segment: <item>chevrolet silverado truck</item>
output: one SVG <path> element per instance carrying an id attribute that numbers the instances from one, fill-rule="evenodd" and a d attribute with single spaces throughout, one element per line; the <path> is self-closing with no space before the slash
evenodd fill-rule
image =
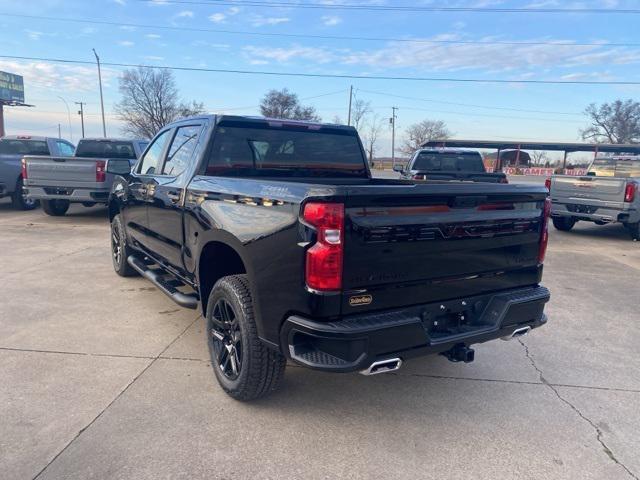
<path id="1" fill-rule="evenodd" d="M 287 359 L 309 368 L 332 372 L 384 373 L 394 371 L 412 357 L 440 353 L 453 361 L 473 361 L 472 344 L 522 335 L 547 322 L 543 310 L 550 292 L 540 284 L 548 238 L 547 223 L 550 207 L 544 186 L 442 181 L 415 182 L 372 178 L 360 139 L 354 127 L 225 115 L 193 117 L 168 125 L 158 133 L 132 171 L 126 162 L 110 161 L 106 171 L 118 175 L 109 198 L 113 268 L 121 276 L 142 275 L 179 305 L 200 311 L 206 320 L 206 336 L 214 373 L 221 387 L 235 399 L 250 400 L 274 391 L 282 379 Z"/>
<path id="2" fill-rule="evenodd" d="M 71 203 L 81 203 L 88 207 L 98 204 L 106 204 L 114 177 L 106 173 L 106 165 L 110 159 L 126 159 L 133 165 L 139 157 L 148 143 L 146 140 L 135 140 L 104 138 L 85 138 L 80 141 L 72 156 L 25 156 L 22 175 L 28 199 L 32 201 L 40 200 L 45 213 L 52 216 L 63 216 L 67 211 Z"/>
<path id="3" fill-rule="evenodd" d="M 578 221 L 587 221 L 602 225 L 610 223 L 622 223 L 628 230 L 633 240 L 640 240 L 640 196 L 638 192 L 640 181 L 640 156 L 614 156 L 595 159 L 589 168 L 586 176 L 578 177 L 566 175 L 553 175 L 548 183 L 552 205 L 552 221 L 555 228 L 562 231 L 570 231 Z"/>
<path id="4" fill-rule="evenodd" d="M 490 173 L 486 171 L 481 154 L 477 151 L 446 148 L 424 148 L 416 151 L 408 162 L 406 166 L 396 165 L 393 170 L 400 172 L 401 178 L 415 180 L 456 180 L 495 183 L 509 183 L 506 174 L 500 172 Z"/>
<path id="5" fill-rule="evenodd" d="M 37 207 L 38 201 L 28 198 L 24 185 L 24 178 L 22 164 L 22 160 L 25 155 L 45 155 L 72 156 L 76 146 L 63 139 L 25 135 L 12 135 L 0 138 L 0 198 L 11 197 L 12 203 L 15 208 L 22 210 L 31 210 Z"/>

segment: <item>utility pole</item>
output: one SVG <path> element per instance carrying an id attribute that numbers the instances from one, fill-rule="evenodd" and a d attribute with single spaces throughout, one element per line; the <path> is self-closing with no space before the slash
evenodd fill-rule
<path id="1" fill-rule="evenodd" d="M 63 101 L 66 107 L 68 116 L 69 134 L 69 140 L 73 141 L 73 136 L 71 122 L 70 108 L 67 102 L 63 97 L 59 96 L 57 96 L 59 99 Z"/>
<path id="2" fill-rule="evenodd" d="M 100 59 L 94 47 L 93 52 L 95 56 L 97 62 L 99 82 L 100 97 L 101 107 L 102 120 L 103 130 L 103 135 L 106 139 L 106 126 L 104 109 L 103 94 L 102 84 L 101 77 L 101 72 Z"/>
<path id="3" fill-rule="evenodd" d="M 61 125 L 62 124 L 58 123 L 58 136 L 61 140 Z"/>
<path id="4" fill-rule="evenodd" d="M 84 120 L 83 108 L 84 102 L 74 102 L 75 104 L 80 106 L 80 110 L 78 112 L 81 118 L 81 124 L 82 134 L 82 138 L 84 138 L 85 137 Z"/>
<path id="5" fill-rule="evenodd" d="M 352 107 L 353 89 L 353 85 L 350 86 L 349 96 L 349 100 L 348 117 L 348 124 L 350 127 L 351 123 L 351 117 Z"/>
<path id="6" fill-rule="evenodd" d="M 396 121 L 397 117 L 396 112 L 398 109 L 398 107 L 392 107 L 392 117 L 390 118 L 390 122 L 392 129 L 392 153 L 391 151 L 392 159 L 392 168 L 395 167 L 395 131 Z"/>

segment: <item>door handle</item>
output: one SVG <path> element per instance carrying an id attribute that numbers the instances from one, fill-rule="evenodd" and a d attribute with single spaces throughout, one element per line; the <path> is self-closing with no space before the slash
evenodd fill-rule
<path id="1" fill-rule="evenodd" d="M 166 194 L 167 198 L 169 198 L 172 202 L 173 203 L 178 203 L 180 200 L 181 196 L 181 192 L 177 191 L 168 191 Z"/>

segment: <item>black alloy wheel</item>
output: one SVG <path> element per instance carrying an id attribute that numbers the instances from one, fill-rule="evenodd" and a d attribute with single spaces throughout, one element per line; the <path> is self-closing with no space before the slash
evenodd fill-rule
<path id="1" fill-rule="evenodd" d="M 211 330 L 210 332 L 213 350 L 217 362 L 217 367 L 224 376 L 230 380 L 234 380 L 238 378 L 241 372 L 243 359 L 242 338 L 240 326 L 237 316 L 231 304 L 221 297 L 215 304 L 211 317 Z"/>

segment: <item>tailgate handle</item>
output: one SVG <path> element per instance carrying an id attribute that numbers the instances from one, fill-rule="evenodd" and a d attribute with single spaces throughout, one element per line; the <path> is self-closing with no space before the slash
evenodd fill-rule
<path id="1" fill-rule="evenodd" d="M 487 196 L 462 196 L 460 197 L 455 197 L 453 204 L 454 207 L 462 208 L 466 208 L 473 207 L 483 204 L 487 202 Z"/>

